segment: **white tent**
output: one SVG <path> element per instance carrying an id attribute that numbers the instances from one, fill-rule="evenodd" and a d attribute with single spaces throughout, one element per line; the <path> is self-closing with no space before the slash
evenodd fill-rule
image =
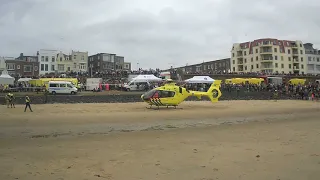
<path id="1" fill-rule="evenodd" d="M 14 84 L 14 80 L 16 80 L 8 74 L 7 71 L 8 70 L 3 70 L 1 75 L 0 78 L 0 84 L 7 85 L 12 85 Z"/>
<path id="2" fill-rule="evenodd" d="M 195 77 L 185 80 L 185 82 L 190 83 L 213 83 L 214 81 L 215 80 L 208 76 L 193 76 Z"/>
<path id="3" fill-rule="evenodd" d="M 153 81 L 162 81 L 162 79 L 157 77 L 153 75 L 138 75 L 137 77 L 133 78 L 132 77 L 132 81 L 144 82 Z"/>

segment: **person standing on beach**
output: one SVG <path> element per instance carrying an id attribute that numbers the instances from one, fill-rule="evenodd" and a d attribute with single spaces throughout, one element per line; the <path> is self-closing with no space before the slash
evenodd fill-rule
<path id="1" fill-rule="evenodd" d="M 15 99 L 14 95 L 11 93 L 7 94 L 9 95 L 11 108 L 13 108 L 11 107 L 15 108 L 15 102 L 14 104 Z"/>
<path id="2" fill-rule="evenodd" d="M 25 98 L 25 104 L 26 104 L 24 112 L 26 112 L 27 106 L 31 112 L 33 112 L 30 105 L 30 99 L 27 95 Z"/>

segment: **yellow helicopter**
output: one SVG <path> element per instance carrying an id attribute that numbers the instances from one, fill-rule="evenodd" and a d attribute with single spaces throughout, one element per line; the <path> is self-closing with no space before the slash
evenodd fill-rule
<path id="1" fill-rule="evenodd" d="M 191 96 L 194 96 L 201 100 L 202 96 L 208 96 L 212 103 L 213 103 L 217 102 L 219 98 L 220 98 L 222 94 L 220 90 L 220 88 L 221 80 L 215 80 L 207 92 L 195 91 L 190 91 L 185 88 L 178 86 L 170 79 L 169 79 L 165 85 L 160 87 L 155 88 L 149 91 L 142 95 L 141 96 L 142 100 L 150 105 L 150 108 L 154 105 L 158 107 L 162 106 L 166 106 L 168 108 L 169 106 L 173 106 L 175 108 L 182 102 L 187 98 Z"/>

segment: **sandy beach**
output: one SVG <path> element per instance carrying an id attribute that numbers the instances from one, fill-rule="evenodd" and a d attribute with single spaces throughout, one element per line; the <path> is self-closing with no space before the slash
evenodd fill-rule
<path id="1" fill-rule="evenodd" d="M 66 180 L 73 179 L 77 180 L 106 179 L 114 180 L 157 179 L 174 180 L 178 179 L 195 180 L 235 179 L 252 180 L 316 180 L 320 179 L 320 103 L 307 101 L 225 101 L 214 104 L 207 102 L 185 102 L 178 108 L 151 110 L 143 103 L 109 104 L 72 104 L 32 105 L 34 112 L 23 112 L 24 106 L 17 105 L 15 109 L 0 106 L 0 154 L 1 158 L 0 167 L 0 179 L 46 180 Z"/>

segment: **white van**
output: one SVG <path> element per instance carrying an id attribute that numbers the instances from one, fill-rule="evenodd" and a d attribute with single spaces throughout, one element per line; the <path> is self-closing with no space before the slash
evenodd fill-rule
<path id="1" fill-rule="evenodd" d="M 148 82 L 142 82 L 130 81 L 129 83 L 124 85 L 125 90 L 128 91 L 141 91 L 145 90 L 150 87 L 150 83 Z"/>
<path id="2" fill-rule="evenodd" d="M 50 94 L 76 94 L 78 90 L 71 82 L 65 81 L 49 81 L 48 84 L 48 90 Z"/>

